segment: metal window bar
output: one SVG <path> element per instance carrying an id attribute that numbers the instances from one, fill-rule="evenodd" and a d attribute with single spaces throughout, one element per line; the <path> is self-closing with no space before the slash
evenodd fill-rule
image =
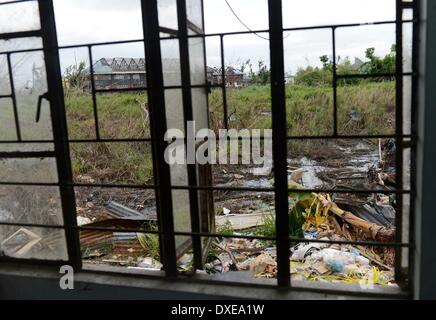
<path id="1" fill-rule="evenodd" d="M 152 138 L 136 139 L 102 139 L 97 135 L 97 139 L 68 139 L 63 124 L 54 124 L 54 131 L 58 131 L 53 140 L 34 140 L 0 141 L 0 144 L 17 143 L 36 143 L 51 142 L 56 144 L 55 152 L 39 153 L 14 152 L 10 153 L 0 152 L 0 157 L 32 157 L 36 156 L 53 157 L 55 154 L 58 160 L 60 178 L 58 183 L 0 182 L 4 185 L 59 186 L 63 191 L 63 201 L 65 226 L 0 222 L 0 225 L 14 225 L 66 229 L 67 239 L 70 260 L 80 267 L 80 248 L 78 244 L 77 233 L 81 230 L 100 230 L 151 233 L 159 234 L 164 265 L 167 276 L 174 278 L 177 274 L 174 241 L 176 234 L 194 237 L 224 237 L 254 239 L 277 240 L 279 274 L 278 285 L 287 287 L 290 282 L 289 267 L 289 243 L 298 241 L 369 245 L 396 248 L 395 274 L 398 281 L 402 282 L 401 271 L 401 248 L 409 248 L 408 281 L 409 295 L 412 289 L 414 237 L 413 230 L 414 217 L 413 206 L 415 194 L 415 171 L 416 107 L 416 82 L 417 58 L 416 45 L 418 37 L 417 23 L 419 16 L 417 2 L 404 2 L 397 0 L 396 20 L 367 23 L 360 23 L 284 28 L 281 24 L 281 2 L 274 0 L 269 0 L 270 29 L 264 30 L 203 34 L 190 34 L 182 35 L 173 31 L 169 37 L 159 37 L 159 29 L 145 27 L 151 25 L 158 26 L 156 0 L 150 1 L 142 0 L 144 39 L 83 44 L 78 45 L 58 46 L 56 42 L 56 34 L 48 36 L 49 30 L 55 27 L 52 1 L 39 0 L 41 15 L 48 14 L 42 24 L 42 30 L 0 34 L 0 39 L 6 39 L 33 36 L 41 36 L 45 39 L 44 50 L 48 69 L 50 63 L 47 57 L 55 57 L 55 63 L 51 73 L 55 75 L 49 82 L 60 79 L 56 50 L 61 49 L 88 47 L 92 64 L 91 46 L 140 42 L 145 41 L 146 57 L 160 58 L 159 40 L 174 39 L 185 41 L 190 38 L 220 36 L 221 65 L 224 76 L 220 85 L 210 86 L 192 85 L 185 79 L 181 86 L 163 86 L 161 65 L 147 63 L 147 88 L 133 88 L 132 91 L 147 90 L 151 107 L 150 112 Z M 270 32 L 270 53 L 275 59 L 271 59 L 273 115 L 274 142 L 274 160 L 276 172 L 286 172 L 286 165 L 282 163 L 287 151 L 276 142 L 293 139 L 340 139 L 395 138 L 397 145 L 396 164 L 397 180 L 395 190 L 377 190 L 376 193 L 395 194 L 401 204 L 403 194 L 410 194 L 410 219 L 409 223 L 410 237 L 408 242 L 402 242 L 402 205 L 397 204 L 396 236 L 394 242 L 321 240 L 289 237 L 287 231 L 287 191 L 297 192 L 356 193 L 372 193 L 376 190 L 340 189 L 312 189 L 298 190 L 288 189 L 287 182 L 276 173 L 276 185 L 272 188 L 265 188 L 202 186 L 192 185 L 191 180 L 189 186 L 172 186 L 169 177 L 169 169 L 163 159 L 164 143 L 155 137 L 163 137 L 164 127 L 155 124 L 165 119 L 163 89 L 172 88 L 220 87 L 222 91 L 224 112 L 227 113 L 227 104 L 225 80 L 224 45 L 223 37 L 231 35 L 262 33 Z M 280 83 L 283 78 L 283 46 L 282 39 L 283 31 L 326 29 L 332 29 L 332 40 L 333 60 L 336 64 L 335 31 L 339 28 L 389 24 L 396 24 L 396 72 L 392 74 L 358 74 L 348 75 L 336 74 L 335 67 L 332 85 L 335 91 L 338 78 L 396 77 L 396 134 L 362 135 L 343 135 L 337 133 L 336 125 L 333 135 L 313 136 L 286 136 L 286 124 L 278 117 L 284 106 L 283 87 Z M 274 191 L 276 196 L 277 236 L 272 238 L 255 236 L 227 235 L 212 233 L 192 232 L 175 232 L 172 218 L 171 193 L 172 189 L 201 190 L 269 191 Z M 74 183 L 72 179 L 68 149 L 68 143 L 77 142 L 136 142 L 152 142 L 153 150 L 155 184 L 149 185 L 114 184 L 94 184 Z M 75 220 L 75 212 L 73 187 L 90 186 L 113 188 L 119 187 L 155 190 L 160 229 L 154 232 L 138 229 L 124 229 L 77 226 Z M 402 76 L 412 76 L 412 133 L 407 135 L 402 132 Z M 413 23 L 413 47 L 412 72 L 402 72 L 402 27 L 403 23 Z M 401 176 L 402 172 L 403 144 L 405 139 L 411 139 L 411 190 L 404 189 Z M 0 261 L 54 265 L 62 262 L 33 259 L 20 259 L 0 257 Z M 413 20 L 402 20 L 403 9 L 413 9 Z M 41 51 L 41 48 L 24 50 L 13 50 L 0 53 L 9 55 L 15 53 Z M 65 110 L 56 111 L 52 106 L 53 118 L 64 117 Z M 119 89 L 99 90 L 93 88 L 92 93 L 124 91 Z M 334 97 L 334 122 L 336 122 L 337 102 Z M 0 6 L 10 4 L 32 0 L 2 2 Z M 15 93 L 13 89 L 10 95 L 0 96 L 0 99 L 14 97 Z M 231 283 L 211 280 L 212 283 Z M 223 124 L 227 128 L 227 114 Z M 328 290 L 320 289 L 320 291 L 336 291 L 332 288 Z M 190 76 L 184 72 L 183 79 Z M 278 184 L 283 185 L 283 189 L 278 188 Z"/>

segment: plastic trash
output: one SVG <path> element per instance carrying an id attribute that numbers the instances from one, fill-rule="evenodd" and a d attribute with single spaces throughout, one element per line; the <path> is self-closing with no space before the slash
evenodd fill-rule
<path id="1" fill-rule="evenodd" d="M 359 255 L 358 257 L 357 255 L 355 259 L 358 264 L 362 266 L 369 266 L 370 262 L 366 257 Z"/>
<path id="2" fill-rule="evenodd" d="M 328 248 L 321 251 L 321 255 L 324 263 L 326 267 L 336 273 L 340 273 L 344 272 L 344 266 L 349 265 L 355 264 L 356 258 L 354 254 L 349 252 L 340 251 L 335 249 Z"/>
<path id="3" fill-rule="evenodd" d="M 316 251 L 320 250 L 320 244 L 318 243 L 312 243 L 314 244 L 301 245 L 295 250 L 291 256 L 291 261 L 301 261 L 305 260 L 306 257 L 311 255 Z"/>

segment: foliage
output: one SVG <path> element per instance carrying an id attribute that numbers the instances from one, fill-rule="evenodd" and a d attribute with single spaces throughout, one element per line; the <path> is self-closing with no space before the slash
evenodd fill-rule
<path id="1" fill-rule="evenodd" d="M 240 69 L 243 73 L 248 70 L 248 75 L 251 80 L 251 84 L 265 85 L 269 83 L 270 79 L 270 70 L 263 60 L 259 60 L 258 62 L 258 66 L 257 71 L 253 71 L 253 66 L 250 60 L 250 59 L 241 64 Z"/>
<path id="2" fill-rule="evenodd" d="M 258 226 L 256 229 L 256 234 L 260 236 L 269 237 L 275 237 L 276 235 L 275 215 L 271 212 L 262 215 L 262 225 Z"/>
<path id="3" fill-rule="evenodd" d="M 76 89 L 81 91 L 85 89 L 86 78 L 85 67 L 86 65 L 84 61 L 82 61 L 78 63 L 80 64 L 69 65 L 71 66 L 67 67 L 64 73 L 64 80 L 68 87 L 72 89 Z"/>
<path id="4" fill-rule="evenodd" d="M 299 237 L 303 237 L 303 230 L 302 228 L 305 221 L 304 214 L 305 210 L 305 206 L 299 201 L 299 202 L 295 203 L 291 210 L 290 209 L 289 218 L 289 222 L 290 236 Z"/>
<path id="5" fill-rule="evenodd" d="M 367 48 L 365 52 L 366 61 L 361 66 L 357 65 L 353 66 L 347 56 L 343 60 L 339 56 L 336 65 L 336 71 L 338 75 L 345 74 L 347 75 L 360 73 L 364 74 L 385 73 L 395 73 L 395 45 L 392 45 L 390 52 L 382 58 L 375 55 L 375 48 Z M 300 68 L 295 76 L 295 84 L 299 85 L 314 86 L 331 86 L 333 79 L 333 61 L 329 59 L 327 55 L 320 56 L 321 68 L 309 66 L 305 68 Z M 356 78 L 343 78 L 338 80 L 338 85 L 355 85 L 361 83 L 363 80 Z M 366 81 L 376 81 L 391 80 L 393 79 L 379 78 L 374 78 Z"/>
<path id="6" fill-rule="evenodd" d="M 391 48 L 390 53 L 386 55 L 382 58 L 375 56 L 375 48 L 367 48 L 365 52 L 365 57 L 369 60 L 363 64 L 361 69 L 364 73 L 368 74 L 381 73 L 395 73 L 396 61 L 395 56 L 396 50 L 396 46 L 392 44 Z M 379 79 L 376 80 L 380 81 Z"/>
<path id="7" fill-rule="evenodd" d="M 156 234 L 148 234 L 138 233 L 137 236 L 139 242 L 146 252 L 148 256 L 158 261 L 160 261 L 160 253 L 159 240 L 159 236 Z M 153 231 L 157 231 L 157 226 L 154 226 L 150 229 Z"/>
<path id="8" fill-rule="evenodd" d="M 231 235 L 235 232 L 233 232 L 233 227 L 231 221 L 228 219 L 226 219 L 223 225 L 219 226 L 217 229 L 217 234 L 227 235 Z"/>

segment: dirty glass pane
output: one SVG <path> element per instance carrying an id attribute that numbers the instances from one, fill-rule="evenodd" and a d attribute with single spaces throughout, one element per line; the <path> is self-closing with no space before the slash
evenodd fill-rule
<path id="1" fill-rule="evenodd" d="M 45 65 L 43 51 L 31 52 L 12 54 L 11 57 L 14 84 L 22 136 L 23 140 L 53 140 L 50 111 L 50 104 L 43 98 L 41 108 L 41 117 L 37 123 L 35 119 L 37 110 L 38 97 L 47 91 L 47 85 Z"/>
<path id="2" fill-rule="evenodd" d="M 0 95 L 6 95 L 10 94 L 10 84 L 8 68 L 6 55 L 0 55 Z"/>
<path id="3" fill-rule="evenodd" d="M 27 182 L 50 183 L 54 183 L 58 182 L 56 162 L 54 158 L 0 158 L 0 181 L 9 182 Z"/>
<path id="4" fill-rule="evenodd" d="M 412 77 L 410 76 L 404 76 L 403 79 L 403 134 L 411 134 L 411 127 L 412 107 Z"/>
<path id="5" fill-rule="evenodd" d="M 0 6 L 0 33 L 4 33 L 24 31 L 36 30 L 40 28 L 39 9 L 37 1 L 29 1 L 25 2 L 10 4 L 5 4 Z"/>
<path id="6" fill-rule="evenodd" d="M 38 37 L 27 37 L 23 38 L 17 38 L 2 40 L 0 40 L 0 52 L 13 51 L 24 50 L 33 49 L 37 49 L 42 48 L 42 39 Z"/>
<path id="7" fill-rule="evenodd" d="M 159 0 L 158 3 L 158 12 L 159 26 L 176 30 L 178 29 L 178 28 L 177 5 L 176 0 Z"/>
<path id="8" fill-rule="evenodd" d="M 413 39 L 413 23 L 404 23 L 403 26 L 403 72 L 411 72 L 412 70 L 412 53 Z"/>
<path id="9" fill-rule="evenodd" d="M 201 30 L 203 29 L 202 16 L 202 0 L 187 0 L 186 2 L 186 6 L 188 23 L 188 27 L 189 29 L 189 24 L 190 22 L 194 24 L 195 26 Z"/>
<path id="10" fill-rule="evenodd" d="M 191 92 L 192 92 L 192 98 L 193 118 L 195 122 L 196 130 L 197 132 L 199 129 L 208 128 L 208 112 L 207 97 L 207 93 L 205 88 L 193 88 Z"/>
<path id="11" fill-rule="evenodd" d="M 61 202 L 60 195 L 58 187 L 48 186 L 16 186 L 4 185 L 0 187 L 0 221 L 16 223 L 27 223 L 47 225 L 63 225 Z"/>
<path id="12" fill-rule="evenodd" d="M 0 226 L 0 256 L 6 256 L 15 258 L 49 260 L 67 260 L 68 258 L 65 235 L 64 230 L 60 229 L 30 227 L 12 226 Z"/>
<path id="13" fill-rule="evenodd" d="M 191 38 L 188 40 L 189 46 L 189 58 L 191 77 L 191 85 L 200 85 L 205 84 L 206 80 L 205 73 L 204 48 L 204 44 L 202 38 Z"/>
<path id="14" fill-rule="evenodd" d="M 180 89 L 172 89 L 170 90 L 165 90 L 166 117 L 167 121 L 167 129 L 178 129 L 185 133 L 185 127 L 183 111 L 182 94 Z"/>
<path id="15" fill-rule="evenodd" d="M 0 124 L 1 122 L 0 131 L 0 140 L 4 141 L 15 140 L 17 139 L 15 124 L 13 108 L 11 99 L 0 99 Z M 0 145 L 0 152 L 6 149 L 8 145 Z"/>
<path id="16" fill-rule="evenodd" d="M 174 86 L 181 85 L 180 55 L 179 54 L 179 45 L 178 40 L 174 39 L 169 40 L 161 40 L 161 48 L 162 64 L 164 83 L 165 86 Z"/>

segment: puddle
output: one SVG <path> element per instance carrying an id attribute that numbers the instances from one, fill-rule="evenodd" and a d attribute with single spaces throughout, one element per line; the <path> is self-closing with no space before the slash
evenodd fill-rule
<path id="1" fill-rule="evenodd" d="M 372 167 L 376 166 L 379 159 L 378 151 L 376 147 L 364 142 L 360 142 L 356 144 L 346 147 L 336 144 L 331 147 L 337 152 L 330 158 L 319 161 L 304 156 L 298 158 L 288 159 L 288 166 L 292 168 L 290 172 L 296 168 L 302 168 L 303 170 L 301 181 L 302 185 L 311 189 L 325 187 L 343 178 L 352 180 L 359 179 Z"/>

